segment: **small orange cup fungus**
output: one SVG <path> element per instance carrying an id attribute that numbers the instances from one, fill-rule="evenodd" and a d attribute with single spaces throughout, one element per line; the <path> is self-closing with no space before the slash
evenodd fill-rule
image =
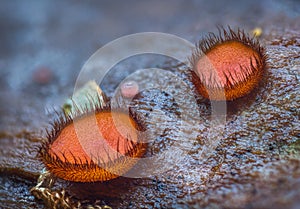
<path id="1" fill-rule="evenodd" d="M 219 29 L 219 36 L 211 34 L 203 40 L 198 43 L 191 59 L 191 63 L 193 68 L 193 76 L 192 80 L 200 94 L 204 97 L 213 100 L 232 100 L 244 96 L 253 90 L 258 84 L 261 79 L 266 66 L 266 60 L 265 49 L 255 40 L 247 36 L 243 31 L 239 30 L 235 32 L 229 27 L 227 32 L 224 28 Z"/>

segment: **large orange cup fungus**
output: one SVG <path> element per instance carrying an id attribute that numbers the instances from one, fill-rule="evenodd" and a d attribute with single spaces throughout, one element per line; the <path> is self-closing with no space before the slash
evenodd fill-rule
<path id="1" fill-rule="evenodd" d="M 90 113 L 83 114 L 74 119 L 68 116 L 60 117 L 60 119 L 54 123 L 52 131 L 48 133 L 48 140 L 42 146 L 40 150 L 40 156 L 46 167 L 51 173 L 60 178 L 71 181 L 80 182 L 85 182 L 106 181 L 117 177 L 127 172 L 135 165 L 137 161 L 145 152 L 145 147 L 141 141 L 139 131 L 140 127 L 137 121 L 133 119 L 130 115 L 117 111 L 113 112 L 109 109 L 101 109 L 95 111 L 95 115 Z"/>

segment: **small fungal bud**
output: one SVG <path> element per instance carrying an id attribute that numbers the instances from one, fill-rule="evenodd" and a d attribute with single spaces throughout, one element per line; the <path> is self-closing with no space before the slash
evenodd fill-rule
<path id="1" fill-rule="evenodd" d="M 261 28 L 257 27 L 253 29 L 252 32 L 253 36 L 256 37 L 260 37 L 261 36 L 263 31 L 262 30 Z"/>
<path id="2" fill-rule="evenodd" d="M 126 98 L 133 98 L 137 93 L 138 95 L 139 89 L 139 87 L 137 82 L 133 81 L 128 81 L 121 84 L 121 88 L 120 86 L 122 96 Z"/>
<path id="3" fill-rule="evenodd" d="M 258 84 L 261 79 L 266 66 L 266 60 L 265 49 L 255 40 L 247 36 L 243 31 L 239 30 L 235 33 L 229 26 L 228 31 L 224 29 L 219 29 L 219 35 L 210 34 L 203 40 L 199 42 L 191 59 L 191 63 L 193 70 L 193 76 L 192 80 L 200 94 L 207 99 L 216 100 L 233 100 L 246 95 L 252 91 Z"/>

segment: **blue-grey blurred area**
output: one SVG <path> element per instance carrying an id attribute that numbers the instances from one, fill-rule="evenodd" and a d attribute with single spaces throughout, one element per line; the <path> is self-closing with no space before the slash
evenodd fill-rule
<path id="1" fill-rule="evenodd" d="M 36 1 L 32 0 L 26 1 L 4 1 L 0 5 L 0 36 L 1 44 L 0 55 L 1 89 L 19 90 L 28 85 L 32 71 L 38 66 L 45 65 L 51 68 L 57 74 L 58 84 L 63 87 L 74 81 L 82 65 L 92 53 L 101 46 L 115 39 L 129 34 L 148 31 L 171 33 L 193 42 L 197 41 L 202 34 L 210 31 L 216 32 L 216 26 L 225 26 L 229 25 L 234 28 L 239 27 L 249 31 L 257 27 L 262 27 L 266 33 L 273 28 L 284 28 L 289 25 L 296 29 L 299 25 L 299 1 L 293 1 L 237 1 L 178 1 L 86 1 Z"/>

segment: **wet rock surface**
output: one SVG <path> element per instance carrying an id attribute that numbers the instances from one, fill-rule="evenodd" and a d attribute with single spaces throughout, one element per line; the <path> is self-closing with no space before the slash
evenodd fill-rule
<path id="1" fill-rule="evenodd" d="M 147 86 L 151 84 L 148 79 L 164 88 L 162 89 L 149 88 L 139 93 L 132 101 L 117 96 L 118 104 L 129 105 L 134 113 L 146 124 L 151 140 L 146 156 L 160 155 L 152 165 L 166 164 L 168 168 L 156 166 L 157 174 L 144 178 L 135 179 L 123 177 L 105 183 L 72 183 L 58 180 L 52 190 L 64 189 L 74 203 L 108 205 L 114 208 L 297 208 L 300 203 L 299 197 L 300 189 L 299 129 L 300 30 L 299 1 L 266 1 L 262 3 L 258 1 L 242 4 L 232 1 L 222 3 L 218 1 L 200 2 L 173 1 L 164 3 L 135 1 L 114 3 L 80 2 L 62 1 L 58 3 L 29 1 L 23 2 L 2 1 L 0 11 L 0 37 L 2 45 L 0 52 L 0 150 L 1 208 L 42 208 L 46 206 L 28 191 L 35 185 L 43 166 L 36 156 L 36 149 L 44 139 L 45 134 L 44 130 L 55 117 L 55 112 L 73 92 L 74 85 L 80 69 L 89 56 L 101 46 L 121 36 L 137 32 L 152 31 L 159 31 L 178 35 L 192 42 L 196 41 L 209 31 L 216 32 L 216 24 L 242 28 L 249 31 L 258 26 L 263 29 L 263 34 L 259 39 L 266 46 L 269 67 L 259 88 L 244 98 L 226 103 L 227 111 L 215 113 L 221 118 L 226 119 L 220 129 L 211 125 L 212 105 L 203 99 L 194 91 L 187 72 L 187 67 L 162 57 L 144 55 L 125 60 L 114 67 L 100 86 L 108 96 L 112 96 L 116 88 L 122 80 L 137 69 L 151 67 L 160 67 L 164 69 L 166 77 L 155 74 L 139 72 L 134 77 L 142 85 Z M 52 72 L 50 80 L 42 76 L 46 83 L 37 82 L 34 75 L 41 66 L 45 66 Z M 168 80 L 168 73 L 172 74 L 177 80 Z"/>

